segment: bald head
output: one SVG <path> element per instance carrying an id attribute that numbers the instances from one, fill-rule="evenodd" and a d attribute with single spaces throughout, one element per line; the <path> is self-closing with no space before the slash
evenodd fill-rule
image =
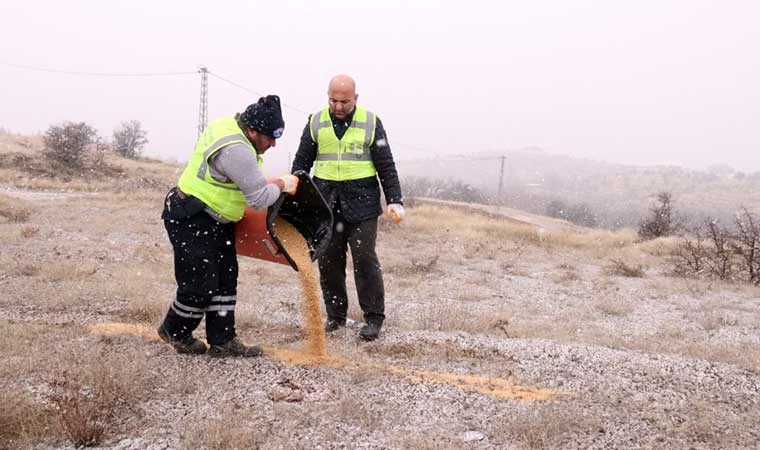
<path id="1" fill-rule="evenodd" d="M 348 75 L 336 75 L 330 81 L 328 88 L 328 100 L 330 111 L 337 119 L 344 119 L 354 110 L 358 96 L 356 93 L 356 85 L 354 80 Z"/>
<path id="2" fill-rule="evenodd" d="M 344 74 L 340 74 L 333 77 L 330 81 L 328 88 L 328 94 L 331 90 L 338 89 L 350 89 L 355 95 L 356 84 L 354 80 L 349 76 Z"/>

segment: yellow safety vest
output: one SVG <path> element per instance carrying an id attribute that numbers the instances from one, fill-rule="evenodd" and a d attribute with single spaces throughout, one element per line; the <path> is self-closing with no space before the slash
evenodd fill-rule
<path id="1" fill-rule="evenodd" d="M 225 147 L 235 143 L 243 144 L 251 150 L 257 157 L 259 167 L 263 167 L 263 159 L 256 151 L 239 126 L 235 117 L 231 116 L 215 120 L 205 129 L 199 138 L 189 162 L 179 180 L 178 185 L 182 191 L 199 199 L 225 219 L 236 222 L 242 219 L 247 204 L 243 194 L 237 185 L 233 182 L 222 183 L 212 177 L 209 162 L 212 156 Z"/>
<path id="2" fill-rule="evenodd" d="M 356 106 L 352 122 L 341 139 L 336 137 L 328 107 L 312 115 L 310 126 L 311 137 L 318 146 L 314 176 L 323 179 L 335 181 L 344 181 L 370 177 L 376 175 L 376 169 L 371 159 L 370 146 L 374 143 L 376 123 L 376 118 L 375 114 L 363 108 Z"/>

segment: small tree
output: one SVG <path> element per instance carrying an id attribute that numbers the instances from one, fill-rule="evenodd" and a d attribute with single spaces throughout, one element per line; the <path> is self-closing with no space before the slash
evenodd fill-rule
<path id="1" fill-rule="evenodd" d="M 698 276 L 702 275 L 705 271 L 708 254 L 707 243 L 703 232 L 700 226 L 695 226 L 693 230 L 681 236 L 681 240 L 672 253 L 671 258 L 676 274 L 683 275 L 687 275 L 692 274 Z"/>
<path id="2" fill-rule="evenodd" d="M 99 142 L 96 130 L 92 127 L 83 122 L 77 123 L 69 122 L 65 122 L 61 124 L 50 126 L 44 135 L 44 149 L 43 153 L 46 158 L 60 163 L 69 168 L 78 168 L 82 167 L 85 161 L 88 148 Z"/>
<path id="3" fill-rule="evenodd" d="M 755 284 L 760 284 L 760 224 L 755 217 L 746 207 L 742 207 L 741 211 L 735 215 L 735 223 L 737 230 L 736 240 L 733 244 L 734 249 L 742 258 L 746 269 L 749 281 Z"/>
<path id="4" fill-rule="evenodd" d="M 559 200 L 552 200 L 547 204 L 546 209 L 546 215 L 550 217 L 562 219 L 566 219 L 567 217 L 568 207 L 563 201 Z"/>
<path id="5" fill-rule="evenodd" d="M 733 239 L 730 230 L 724 227 L 719 226 L 718 221 L 708 218 L 705 221 L 706 233 L 712 245 L 705 260 L 707 268 L 713 276 L 717 277 L 722 280 L 732 279 L 734 266 L 732 246 L 731 243 Z"/>
<path id="6" fill-rule="evenodd" d="M 147 132 L 142 127 L 139 121 L 135 120 L 122 122 L 118 128 L 113 132 L 113 149 L 119 154 L 125 157 L 132 158 L 139 156 L 143 147 L 148 143 Z"/>
<path id="7" fill-rule="evenodd" d="M 589 205 L 581 202 L 580 204 L 572 205 L 567 213 L 567 219 L 571 222 L 582 226 L 594 228 L 598 226 L 598 221 L 596 216 Z"/>
<path id="8" fill-rule="evenodd" d="M 546 214 L 547 216 L 566 220 L 580 226 L 591 227 L 598 227 L 598 218 L 589 205 L 584 203 L 569 205 L 560 200 L 553 200 L 546 206 Z"/>
<path id="9" fill-rule="evenodd" d="M 650 216 L 644 219 L 640 224 L 638 232 L 639 237 L 645 240 L 653 239 L 659 237 L 671 235 L 675 232 L 677 227 L 674 222 L 672 206 L 672 195 L 667 192 L 660 192 L 657 197 L 659 204 L 653 206 L 650 210 Z"/>

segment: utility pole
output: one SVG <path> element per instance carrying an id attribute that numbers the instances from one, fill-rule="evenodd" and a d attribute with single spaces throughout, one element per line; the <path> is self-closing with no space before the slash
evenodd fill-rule
<path id="1" fill-rule="evenodd" d="M 500 172 L 498 189 L 497 200 L 497 209 L 500 207 L 503 202 L 502 195 L 503 185 L 504 171 L 505 155 L 503 155 L 499 158 L 501 159 Z"/>
<path id="2" fill-rule="evenodd" d="M 207 125 L 208 119 L 208 69 L 202 66 L 199 70 L 201 74 L 201 80 L 200 103 L 199 111 L 198 132 L 199 137 Z"/>

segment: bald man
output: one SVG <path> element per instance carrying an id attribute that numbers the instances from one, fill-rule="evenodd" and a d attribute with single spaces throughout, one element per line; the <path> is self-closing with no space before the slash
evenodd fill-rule
<path id="1" fill-rule="evenodd" d="M 328 87 L 328 106 L 310 116 L 302 135 L 300 144 L 292 165 L 292 172 L 299 170 L 310 171 L 314 165 L 313 180 L 332 209 L 334 220 L 334 228 L 330 244 L 319 260 L 320 282 L 327 314 L 325 330 L 331 332 L 345 326 L 348 309 L 346 282 L 346 267 L 347 249 L 351 249 L 358 300 L 364 315 L 365 324 L 358 333 L 363 340 L 373 340 L 378 337 L 385 318 L 384 286 L 380 264 L 375 250 L 379 217 L 383 212 L 380 185 L 387 203 L 386 216 L 398 224 L 404 217 L 403 199 L 395 164 L 382 123 L 374 113 L 357 105 L 356 81 L 346 75 L 337 75 L 330 80 Z"/>

